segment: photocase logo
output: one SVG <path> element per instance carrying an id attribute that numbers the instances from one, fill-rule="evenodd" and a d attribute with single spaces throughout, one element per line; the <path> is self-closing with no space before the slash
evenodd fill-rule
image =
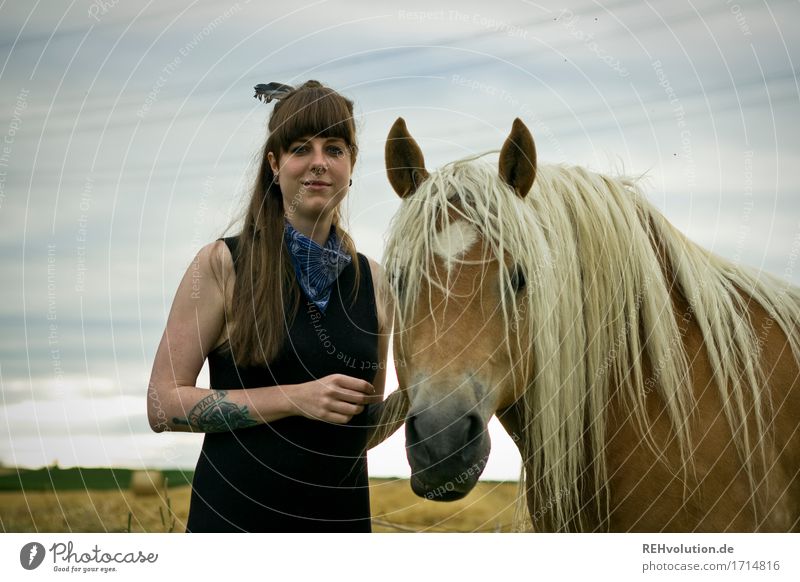
<path id="1" fill-rule="evenodd" d="M 27 570 L 33 570 L 40 566 L 45 557 L 45 549 L 42 544 L 35 542 L 30 542 L 23 546 L 20 552 L 20 562 L 23 568 Z"/>

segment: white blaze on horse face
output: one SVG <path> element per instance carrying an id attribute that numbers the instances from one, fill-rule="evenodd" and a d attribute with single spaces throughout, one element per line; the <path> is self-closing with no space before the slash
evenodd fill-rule
<path id="1" fill-rule="evenodd" d="M 438 233 L 435 238 L 434 251 L 445 263 L 446 269 L 450 270 L 454 262 L 468 252 L 478 239 L 478 233 L 475 228 L 462 219 L 451 223 L 444 229 Z"/>

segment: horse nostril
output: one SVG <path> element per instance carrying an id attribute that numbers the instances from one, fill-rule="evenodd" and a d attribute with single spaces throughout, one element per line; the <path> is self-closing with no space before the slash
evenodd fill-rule
<path id="1" fill-rule="evenodd" d="M 451 421 L 449 424 L 441 424 L 446 421 L 438 419 L 433 415 L 424 415 L 422 419 L 414 413 L 406 418 L 405 425 L 407 444 L 411 446 L 420 445 L 427 441 L 432 445 L 437 441 L 449 442 L 451 446 L 464 446 L 478 442 L 482 436 L 485 429 L 484 422 L 478 413 L 469 413 Z"/>
<path id="2" fill-rule="evenodd" d="M 419 435 L 417 429 L 417 418 L 414 414 L 406 418 L 405 423 L 406 437 L 408 443 L 417 443 Z"/>
<path id="3" fill-rule="evenodd" d="M 467 439 L 466 443 L 472 444 L 478 441 L 484 433 L 484 425 L 483 421 L 479 415 L 475 413 L 473 413 L 468 416 Z"/>

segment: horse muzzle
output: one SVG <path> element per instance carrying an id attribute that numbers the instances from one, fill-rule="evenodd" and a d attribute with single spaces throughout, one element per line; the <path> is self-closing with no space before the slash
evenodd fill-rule
<path id="1" fill-rule="evenodd" d="M 491 444 L 485 420 L 475 411 L 456 413 L 431 407 L 416 413 L 412 409 L 406 419 L 406 453 L 412 471 L 411 486 L 416 495 L 436 501 L 451 501 L 461 499 L 473 489 L 487 462 Z"/>

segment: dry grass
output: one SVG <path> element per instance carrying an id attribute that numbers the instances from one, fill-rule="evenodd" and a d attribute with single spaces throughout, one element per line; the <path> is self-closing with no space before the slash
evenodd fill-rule
<path id="1" fill-rule="evenodd" d="M 108 490 L 64 491 L 57 494 L 41 492 L 0 492 L 0 529 L 5 532 L 152 532 L 183 532 L 188 514 L 190 487 L 169 488 L 167 500 L 163 495 L 138 496 L 128 491 Z M 443 503 L 417 498 L 411 491 L 407 480 L 371 480 L 371 500 L 374 532 L 418 531 L 510 531 L 517 487 L 516 483 L 481 482 L 467 498 L 457 502 Z M 174 515 L 174 525 L 170 521 L 170 514 Z"/>
<path id="2" fill-rule="evenodd" d="M 474 532 L 472 531 L 511 531 L 515 500 L 517 493 L 517 483 L 479 482 L 473 491 L 464 499 L 452 502 L 439 502 L 420 498 L 412 493 L 408 480 L 371 480 L 371 507 L 373 519 L 373 531 L 378 532 L 403 531 L 407 530 L 436 532 L 447 531 Z"/>
<path id="3" fill-rule="evenodd" d="M 0 525 L 7 532 L 168 532 L 170 524 L 167 506 L 162 495 L 138 496 L 126 490 L 87 490 L 83 491 L 65 491 L 54 494 L 50 492 L 0 492 Z M 170 506 L 175 510 L 175 522 L 174 531 L 182 531 L 181 524 L 185 524 L 188 512 L 190 487 L 169 489 Z"/>

